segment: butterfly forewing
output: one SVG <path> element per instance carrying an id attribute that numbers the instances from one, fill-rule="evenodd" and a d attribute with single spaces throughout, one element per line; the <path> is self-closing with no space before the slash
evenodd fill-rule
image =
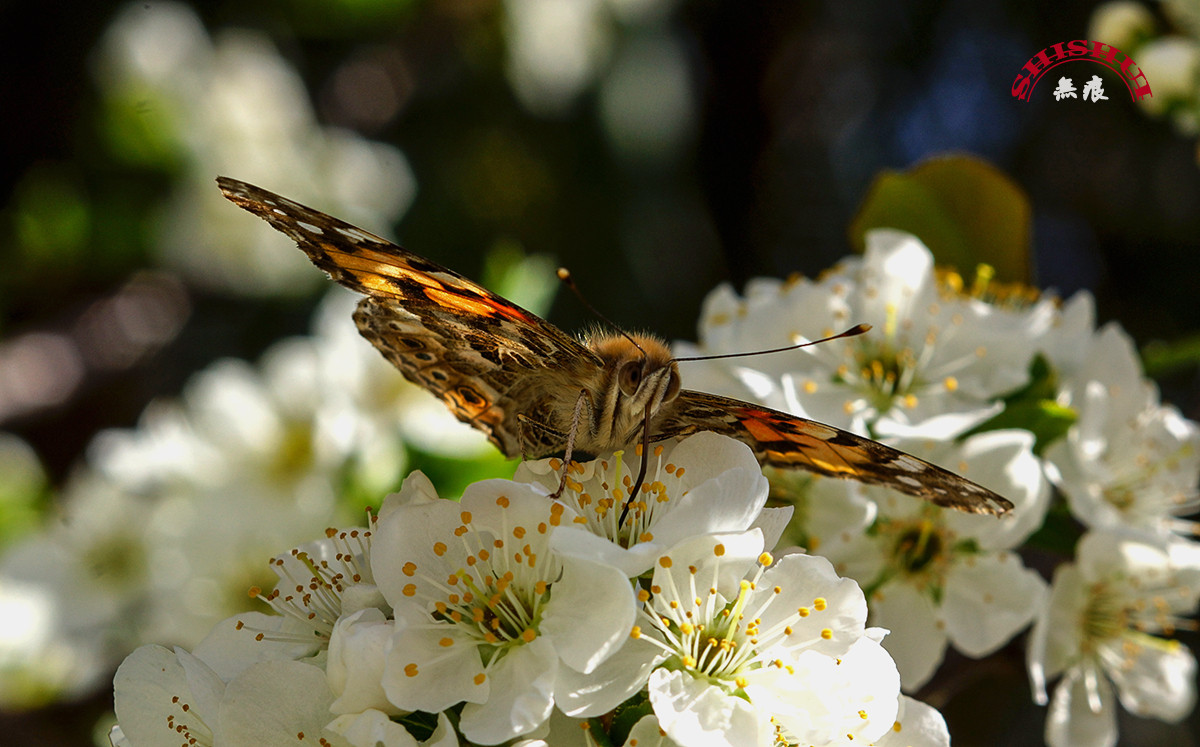
<path id="1" fill-rule="evenodd" d="M 316 265 L 341 284 L 365 296 L 354 315 L 359 330 L 405 377 L 441 398 L 458 418 L 484 431 L 506 456 L 539 456 L 562 449 L 556 435 L 562 428 L 525 428 L 517 416 L 553 426 L 572 408 L 582 383 L 589 383 L 602 374 L 601 360 L 584 345 L 541 318 L 448 269 L 355 226 L 255 186 L 221 176 L 217 181 L 226 197 L 292 238 Z"/>
<path id="2" fill-rule="evenodd" d="M 438 396 L 458 418 L 483 431 L 506 456 L 542 456 L 564 450 L 568 431 L 578 427 L 579 444 L 599 451 L 625 448 L 626 443 L 605 443 L 605 433 L 628 435 L 624 430 L 586 419 L 602 417 L 618 383 L 605 366 L 613 362 L 544 320 L 454 272 L 357 227 L 242 181 L 219 177 L 218 184 L 229 199 L 294 239 L 311 260 L 339 283 L 364 295 L 354 315 L 359 331 L 409 379 Z M 832 427 L 729 398 L 686 390 L 661 406 L 650 422 L 652 440 L 681 437 L 702 430 L 718 432 L 748 443 L 763 463 L 885 486 L 946 506 L 977 513 L 1003 513 L 1013 506 L 1007 500 L 948 471 L 874 441 Z M 581 424 L 574 418 L 575 404 L 590 405 Z"/>
<path id="3" fill-rule="evenodd" d="M 1012 508 L 1011 502 L 991 491 L 942 468 L 880 443 L 831 426 L 726 397 L 693 391 L 683 391 L 675 401 L 665 406 L 654 423 L 654 432 L 661 437 L 678 437 L 700 430 L 714 431 L 739 439 L 751 446 L 762 463 L 781 468 L 800 468 L 819 474 L 889 487 L 939 505 L 977 513 L 1002 513 Z"/>

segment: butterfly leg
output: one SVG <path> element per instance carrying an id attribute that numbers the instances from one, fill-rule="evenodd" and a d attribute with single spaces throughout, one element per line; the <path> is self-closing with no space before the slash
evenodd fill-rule
<path id="1" fill-rule="evenodd" d="M 580 390 L 573 412 L 570 428 L 567 435 L 563 464 L 558 489 L 549 497 L 557 499 L 565 489 L 566 481 L 569 471 L 575 443 L 579 428 L 584 405 L 588 398 L 586 390 Z"/>
<path id="2" fill-rule="evenodd" d="M 564 443 L 568 435 L 535 419 L 518 412 L 517 419 L 521 426 L 518 432 L 519 446 L 522 459 L 538 458 L 549 452 L 557 451 L 556 445 Z"/>

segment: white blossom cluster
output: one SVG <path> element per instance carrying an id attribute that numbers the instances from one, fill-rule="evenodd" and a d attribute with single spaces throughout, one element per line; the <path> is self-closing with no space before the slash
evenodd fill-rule
<path id="1" fill-rule="evenodd" d="M 1116 744 L 1116 701 L 1132 713 L 1174 721 L 1192 711 L 1196 659 L 1170 635 L 1188 626 L 1200 594 L 1200 561 L 1186 514 L 1195 511 L 1200 432 L 1145 381 L 1131 341 L 1115 324 L 1096 330 L 1088 295 L 1060 304 L 1019 289 L 936 271 L 929 252 L 912 236 L 885 230 L 869 235 L 867 252 L 814 280 L 754 281 L 741 299 L 722 287 L 706 303 L 698 353 L 735 352 L 786 345 L 869 322 L 869 334 L 781 355 L 681 364 L 686 386 L 749 399 L 876 437 L 958 472 L 1011 499 L 1016 508 L 1003 519 L 944 511 L 885 489 L 791 473 L 772 474 L 774 493 L 792 499 L 788 509 L 764 508 L 766 481 L 747 449 L 709 434 L 654 448 L 642 499 L 619 531 L 615 519 L 639 459 L 618 453 L 571 469 L 559 502 L 546 498 L 559 487 L 561 465 L 551 461 L 525 463 L 513 481 L 476 482 L 458 503 L 436 498 L 429 482 L 414 474 L 367 528 L 338 532 L 275 561 L 276 591 L 257 595 L 279 615 L 243 614 L 219 624 L 248 585 L 270 588 L 256 560 L 345 521 L 346 495 L 379 496 L 406 470 L 406 443 L 461 459 L 491 448 L 427 395 L 407 385 L 354 331 L 345 294 L 330 297 L 311 337 L 282 341 L 256 365 L 224 360 L 198 375 L 179 403 L 153 406 L 137 429 L 102 434 L 64 493 L 62 521 L 14 546 L 0 560 L 0 604 L 42 624 L 9 629 L 0 640 L 0 698 L 19 704 L 31 693 L 83 694 L 139 643 L 192 641 L 192 652 L 144 646 L 126 661 L 117 679 L 118 744 L 293 743 L 301 734 L 333 744 L 551 744 L 945 744 L 949 738 L 937 712 L 904 696 L 933 677 L 949 645 L 971 658 L 990 655 L 1033 624 L 1026 651 L 1036 700 L 1050 704 L 1046 738 L 1051 745 Z M 1076 555 L 1046 582 L 1021 557 L 1034 539 Z"/>
<path id="2" fill-rule="evenodd" d="M 313 744 L 343 747 L 480 744 L 582 745 L 949 745 L 945 724 L 936 710 L 900 694 L 900 672 L 880 643 L 887 631 L 866 625 L 866 600 L 855 581 L 838 577 L 828 560 L 798 552 L 770 553 L 792 510 L 764 508 L 770 487 L 749 447 L 722 436 L 703 432 L 677 443 L 653 446 L 647 480 L 625 525 L 616 524 L 640 461 L 616 451 L 570 467 L 560 499 L 550 497 L 561 463 L 554 459 L 524 465 L 513 480 L 492 479 L 471 484 L 458 501 L 439 499 L 427 477 L 415 471 L 364 528 L 336 530 L 271 562 L 280 582 L 261 597 L 277 614 L 248 613 L 225 620 L 192 651 L 145 645 L 127 658 L 114 679 L 118 725 L 110 734 L 113 745 Z"/>
<path id="3" fill-rule="evenodd" d="M 838 573 L 857 580 L 867 595 L 871 623 L 892 631 L 883 643 L 897 663 L 906 691 L 921 687 L 935 674 L 948 645 L 970 657 L 986 657 L 1034 622 L 1027 652 L 1036 701 L 1050 704 L 1046 738 L 1051 746 L 1116 744 L 1115 696 L 1132 713 L 1176 722 L 1191 712 L 1196 697 L 1195 656 L 1169 636 L 1187 626 L 1200 598 L 1196 524 L 1180 518 L 1196 511 L 1200 465 L 1200 427 L 1160 400 L 1157 388 L 1145 378 L 1131 340 L 1115 323 L 1096 329 L 1092 299 L 1083 292 L 1060 304 L 1022 287 L 998 285 L 983 275 L 973 284 L 934 268 L 932 255 L 916 238 L 894 230 L 869 232 L 865 255 L 847 260 L 816 279 L 754 280 L 741 298 L 726 286 L 713 291 L 705 304 L 699 346 L 678 345 L 681 356 L 776 348 L 836 333 L 860 322 L 874 325 L 871 333 L 779 355 L 680 364 L 687 386 L 750 400 L 878 438 L 954 471 L 1009 498 L 1016 508 L 1001 520 L 940 509 L 887 489 L 780 473 L 776 489 L 795 503 L 798 512 L 787 536 L 831 560 Z M 1036 532 L 1040 543 L 1075 551 L 1075 562 L 1058 568 L 1051 589 L 1018 553 Z M 1062 675 L 1051 699 L 1046 694 L 1047 679 Z"/>
<path id="4" fill-rule="evenodd" d="M 397 147 L 319 123 L 303 80 L 264 33 L 228 28 L 211 37 L 195 11 L 183 3 L 129 3 L 113 20 L 96 51 L 93 68 L 106 110 L 106 133 L 115 156 L 129 165 L 160 170 L 170 163 L 173 179 L 154 224 L 154 248 L 162 265 L 185 275 L 193 285 L 254 296 L 307 294 L 320 282 L 307 261 L 268 226 L 248 215 L 229 217 L 227 202 L 213 186 L 214 175 L 227 174 L 267 186 L 307 204 L 320 204 L 355 223 L 383 233 L 403 213 L 415 195 L 416 183 L 404 154 Z"/>
<path id="5" fill-rule="evenodd" d="M 1151 87 L 1153 93 L 1137 102 L 1151 116 L 1168 118 L 1179 132 L 1194 137 L 1200 133 L 1200 8 L 1190 0 L 1164 0 L 1150 5 L 1132 0 L 1111 0 L 1096 7 L 1089 24 L 1089 39 L 1102 41 L 1121 50 L 1133 58 Z M 1160 16 L 1169 23 L 1165 29 L 1159 20 Z"/>
<path id="6" fill-rule="evenodd" d="M 87 457 L 56 498 L 58 512 L 43 527 L 16 540 L 0 557 L 0 604 L 42 624 L 7 628 L 0 637 L 0 707 L 22 707 L 84 695 L 100 687 L 120 660 L 137 645 L 153 641 L 195 644 L 221 619 L 248 606 L 245 588 L 269 580 L 262 559 L 355 515 L 353 504 L 364 505 L 401 483 L 413 448 L 425 453 L 452 454 L 465 466 L 470 459 L 492 458 L 493 451 L 481 434 L 456 421 L 437 401 L 407 382 L 358 335 L 350 317 L 355 297 L 338 289 L 318 310 L 312 335 L 282 340 L 268 349 L 257 364 L 231 359 L 219 360 L 192 377 L 180 399 L 152 402 L 136 428 L 100 432 L 89 447 Z M 5 459 L 7 487 L 16 489 L 18 472 Z"/>

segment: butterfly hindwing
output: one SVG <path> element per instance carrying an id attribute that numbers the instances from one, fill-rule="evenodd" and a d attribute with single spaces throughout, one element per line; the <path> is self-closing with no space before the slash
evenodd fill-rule
<path id="1" fill-rule="evenodd" d="M 823 475 L 851 479 L 868 484 L 885 486 L 939 505 L 976 513 L 1001 513 L 1012 508 L 1011 502 L 989 490 L 940 467 L 880 443 L 837 428 L 727 397 L 685 390 L 661 412 L 654 424 L 655 437 L 680 436 L 703 430 L 719 432 L 747 443 L 762 463 L 781 468 L 799 468 Z"/>

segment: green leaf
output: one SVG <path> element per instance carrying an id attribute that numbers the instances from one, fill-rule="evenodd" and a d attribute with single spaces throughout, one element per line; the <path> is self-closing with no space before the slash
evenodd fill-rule
<path id="1" fill-rule="evenodd" d="M 0 433 L 0 474 L 3 478 L 0 482 L 0 550 L 16 542 L 35 530 L 47 516 L 53 503 L 53 498 L 46 474 L 35 452 L 26 443 L 15 436 Z"/>
<path id="2" fill-rule="evenodd" d="M 1030 364 L 1030 380 L 1026 385 L 1004 397 L 1004 410 L 967 432 L 964 437 L 987 431 L 1014 428 L 1028 430 L 1035 435 L 1034 453 L 1040 456 L 1048 446 L 1064 436 L 1077 419 L 1077 413 L 1071 408 L 1060 405 L 1056 400 L 1058 388 L 1057 373 L 1042 354 L 1037 354 Z"/>
<path id="3" fill-rule="evenodd" d="M 1007 403 L 1048 399 L 1052 400 L 1056 398 L 1058 391 L 1058 380 L 1057 373 L 1043 354 L 1037 353 L 1031 361 L 1029 369 L 1029 382 L 1024 386 L 1004 396 L 1003 400 Z"/>
<path id="4" fill-rule="evenodd" d="M 1007 405 L 1003 411 L 971 431 L 978 432 L 1011 428 L 1020 428 L 1032 432 L 1035 437 L 1034 453 L 1040 456 L 1048 446 L 1064 436 L 1077 417 L 1073 409 L 1059 405 L 1050 399 L 1034 402 L 1020 402 Z"/>
<path id="5" fill-rule="evenodd" d="M 939 265 L 954 267 L 965 274 L 981 264 L 991 265 L 999 281 L 1029 283 L 1032 276 L 1031 245 L 1031 207 L 1027 196 L 1019 186 L 990 163 L 962 153 L 931 158 L 906 171 L 883 171 L 876 177 L 849 229 L 851 243 L 861 251 L 865 244 L 865 233 L 872 228 L 891 227 L 912 233 L 928 246 Z"/>
<path id="6" fill-rule="evenodd" d="M 1142 350 L 1141 355 L 1146 375 L 1153 378 L 1169 375 L 1183 369 L 1191 369 L 1200 366 L 1200 335 L 1170 342 L 1157 341 L 1149 344 Z"/>
<path id="7" fill-rule="evenodd" d="M 654 713 L 644 690 L 616 708 L 607 738 L 610 744 L 623 744 L 638 721 L 645 716 Z M 602 726 L 598 719 L 592 719 L 592 736 L 597 737 L 597 728 Z M 605 744 L 597 739 L 598 744 Z"/>
<path id="8" fill-rule="evenodd" d="M 498 451 L 489 450 L 479 457 L 467 459 L 453 458 L 423 451 L 411 446 L 409 453 L 410 461 L 407 473 L 419 469 L 429 477 L 441 497 L 458 500 L 467 486 L 485 479 L 500 478 L 511 479 L 520 461 L 509 460 Z"/>

